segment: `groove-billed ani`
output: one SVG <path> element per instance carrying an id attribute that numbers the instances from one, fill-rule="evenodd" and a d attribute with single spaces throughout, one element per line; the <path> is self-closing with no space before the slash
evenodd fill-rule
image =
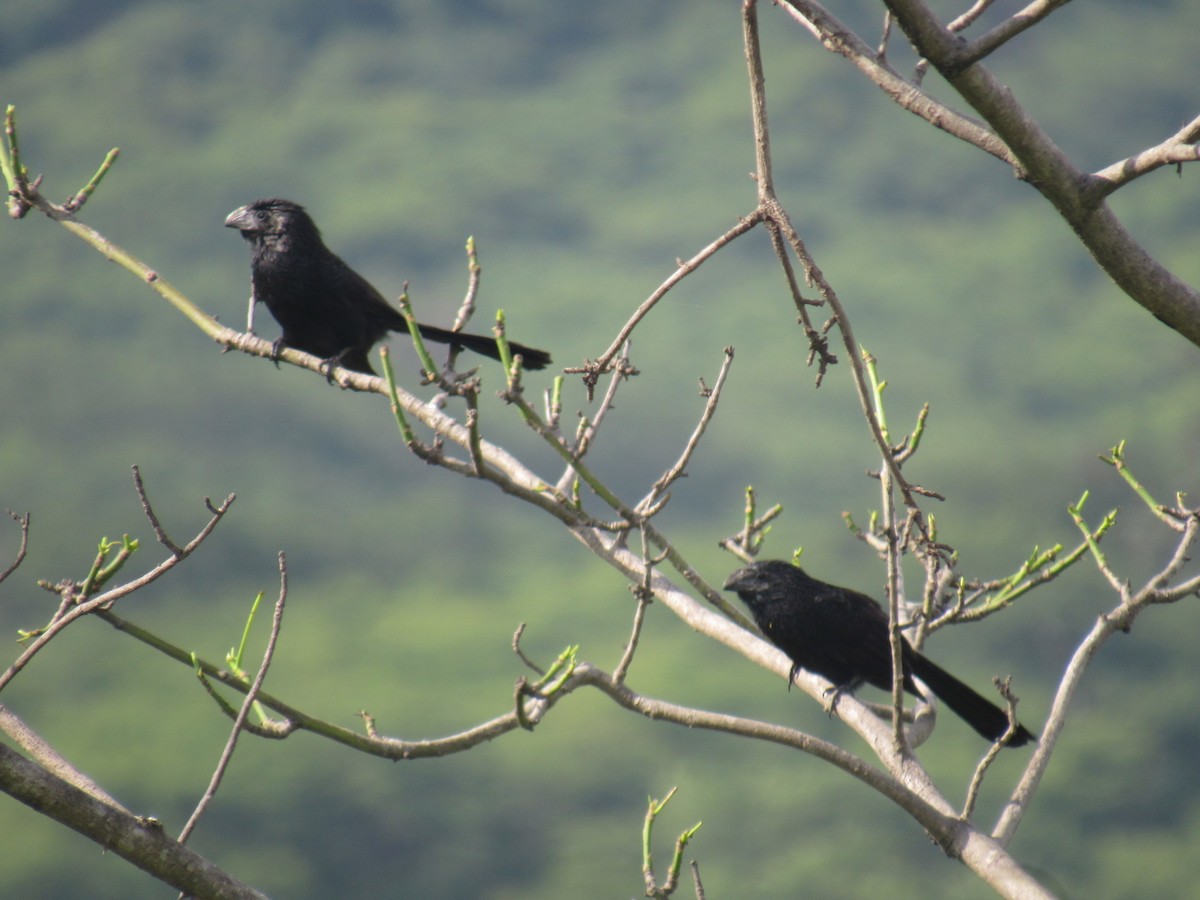
<path id="1" fill-rule="evenodd" d="M 366 354 L 390 331 L 408 332 L 408 322 L 367 281 L 327 248 L 315 223 L 300 204 L 281 199 L 261 199 L 231 212 L 224 225 L 238 229 L 251 246 L 252 286 L 251 311 L 255 302 L 263 302 L 283 330 L 275 351 L 286 345 L 356 371 L 375 375 Z M 422 338 L 464 348 L 495 359 L 501 358 L 494 338 L 443 329 L 419 323 Z M 542 369 L 552 361 L 548 353 L 510 341 L 511 352 L 521 355 L 526 369 Z"/>
<path id="2" fill-rule="evenodd" d="M 791 679 L 802 668 L 829 679 L 837 690 L 852 690 L 864 682 L 891 691 L 892 667 L 887 614 L 876 602 L 859 592 L 818 581 L 787 561 L 758 561 L 731 573 L 723 588 L 735 591 L 750 610 L 762 633 L 792 660 Z M 945 704 L 985 738 L 996 742 L 1009 725 L 1008 714 L 923 656 L 902 639 L 902 660 L 905 691 L 920 697 L 913 676 L 925 683 Z M 1017 747 L 1037 739 L 1019 724 L 1007 746 Z"/>

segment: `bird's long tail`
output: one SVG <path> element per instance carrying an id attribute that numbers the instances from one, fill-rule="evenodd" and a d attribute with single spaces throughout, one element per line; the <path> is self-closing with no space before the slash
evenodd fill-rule
<path id="1" fill-rule="evenodd" d="M 953 711 L 982 736 L 991 741 L 996 741 L 1005 733 L 1009 724 L 1007 713 L 946 671 L 915 651 L 910 659 L 912 674 L 922 681 Z M 1007 746 L 1018 747 L 1036 741 L 1036 737 L 1019 723 Z"/>
<path id="2" fill-rule="evenodd" d="M 457 332 L 430 325 L 420 324 L 419 329 L 422 338 L 463 348 L 496 360 L 500 360 L 500 353 L 494 338 L 462 332 Z M 551 357 L 549 353 L 510 340 L 509 346 L 513 354 L 521 354 L 524 368 L 530 370 L 542 370 L 551 363 Z"/>

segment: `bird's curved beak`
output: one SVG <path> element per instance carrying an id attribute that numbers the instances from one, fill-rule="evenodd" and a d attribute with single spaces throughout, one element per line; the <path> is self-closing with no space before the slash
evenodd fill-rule
<path id="1" fill-rule="evenodd" d="M 248 207 L 244 206 L 236 209 L 227 216 L 224 222 L 225 227 L 236 228 L 244 232 L 253 230 L 253 219 L 249 212 Z"/>
<path id="2" fill-rule="evenodd" d="M 735 591 L 751 589 L 756 586 L 757 581 L 756 574 L 751 567 L 744 567 L 732 573 L 726 580 L 723 586 L 723 590 L 730 590 Z"/>

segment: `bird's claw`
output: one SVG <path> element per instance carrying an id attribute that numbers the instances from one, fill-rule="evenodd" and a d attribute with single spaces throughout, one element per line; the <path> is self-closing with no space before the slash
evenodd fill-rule
<path id="1" fill-rule="evenodd" d="M 838 716 L 836 708 L 838 702 L 841 696 L 852 691 L 853 687 L 849 685 L 832 685 L 824 690 L 822 694 L 824 708 L 828 715 L 831 719 Z"/>
<path id="2" fill-rule="evenodd" d="M 334 369 L 340 365 L 342 361 L 342 353 L 334 356 L 326 358 L 320 362 L 318 369 L 325 377 L 327 383 L 332 385 L 334 382 Z"/>

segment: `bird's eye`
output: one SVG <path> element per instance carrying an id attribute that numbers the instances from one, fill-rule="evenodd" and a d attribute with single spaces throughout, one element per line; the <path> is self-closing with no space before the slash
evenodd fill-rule
<path id="1" fill-rule="evenodd" d="M 260 222 L 264 222 L 268 220 L 269 216 L 268 212 L 265 210 L 257 210 L 255 213 L 256 220 Z"/>

